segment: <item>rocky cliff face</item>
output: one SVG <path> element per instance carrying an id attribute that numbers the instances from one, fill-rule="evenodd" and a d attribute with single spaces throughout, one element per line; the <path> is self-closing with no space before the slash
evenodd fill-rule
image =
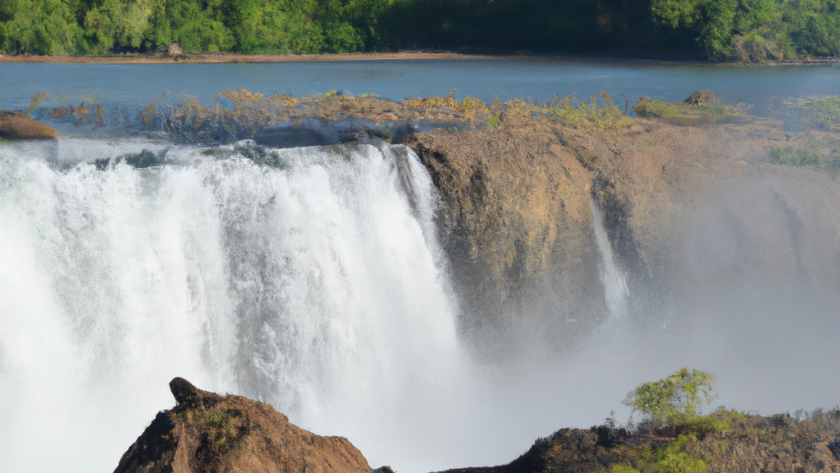
<path id="1" fill-rule="evenodd" d="M 171 410 L 161 411 L 145 431 L 123 456 L 114 473 L 184 473 L 237 471 L 246 472 L 279 472 L 298 473 L 305 472 L 370 473 L 371 469 L 362 455 L 347 439 L 340 437 L 321 437 L 292 425 L 285 416 L 266 404 L 238 396 L 222 396 L 197 389 L 183 378 L 176 378 L 169 384 L 178 405 Z"/>
<path id="2" fill-rule="evenodd" d="M 709 300 L 734 288 L 744 292 L 749 288 L 768 293 L 804 285 L 815 291 L 828 293 L 840 283 L 840 238 L 840 210 L 835 204 L 840 198 L 840 181 L 836 172 L 815 166 L 794 166 L 778 163 L 771 155 L 775 147 L 808 147 L 823 141 L 834 143 L 837 138 L 816 132 L 794 133 L 783 131 L 777 123 L 734 124 L 712 127 L 679 127 L 646 120 L 636 120 L 646 131 L 636 134 L 588 134 L 574 131 L 566 135 L 569 144 L 589 167 L 596 170 L 602 183 L 596 196 L 604 205 L 610 237 L 631 277 L 632 289 L 637 295 L 647 292 L 652 299 L 681 301 L 701 295 Z"/>
<path id="3" fill-rule="evenodd" d="M 783 165 L 771 157 L 773 147 L 809 147 L 813 141 L 834 143 L 834 136 L 784 131 L 777 122 L 736 123 L 714 126 L 677 126 L 654 120 L 637 119 L 631 127 L 612 131 L 538 122 L 512 123 L 455 133 L 440 129 L 409 138 L 406 143 L 416 151 L 431 174 L 443 200 L 439 216 L 440 237 L 452 263 L 451 273 L 463 305 L 462 330 L 485 355 L 492 356 L 495 345 L 508 345 L 517 336 L 526 345 L 543 340 L 555 350 L 566 348 L 602 322 L 605 314 L 589 200 L 596 200 L 604 212 L 605 224 L 621 266 L 628 274 L 635 313 L 653 314 L 652 305 L 679 307 L 679 301 L 700 297 L 716 301 L 738 284 L 764 291 L 807 284 L 825 291 L 840 283 L 840 207 L 840 183 L 836 172 L 816 167 Z"/>
<path id="4" fill-rule="evenodd" d="M 431 174 L 442 198 L 438 221 L 441 241 L 451 261 L 451 272 L 463 307 L 462 328 L 464 335 L 483 339 L 479 349 L 482 355 L 494 357 L 496 348 L 510 345 L 511 337 L 526 339 L 533 344 L 544 343 L 560 350 L 574 343 L 574 334 L 591 329 L 599 320 L 595 314 L 604 313 L 596 265 L 588 264 L 597 259 L 597 249 L 592 238 L 592 217 L 589 205 L 592 172 L 581 165 L 572 151 L 563 145 L 554 127 L 536 123 L 526 127 L 501 125 L 490 128 L 453 133 L 440 129 L 411 137 L 406 144 L 415 150 Z"/>

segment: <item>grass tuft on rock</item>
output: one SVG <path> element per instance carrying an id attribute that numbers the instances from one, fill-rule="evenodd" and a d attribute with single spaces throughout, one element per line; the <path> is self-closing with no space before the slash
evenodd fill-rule
<path id="1" fill-rule="evenodd" d="M 813 166 L 823 168 L 840 168 L 840 152 L 836 149 L 827 152 L 806 148 L 780 147 L 775 146 L 770 148 L 770 154 L 776 163 L 797 166 Z"/>
<path id="2" fill-rule="evenodd" d="M 722 123 L 744 122 L 750 119 L 749 115 L 745 112 L 736 108 L 724 106 L 694 105 L 683 103 L 673 103 L 651 99 L 643 96 L 634 109 L 640 117 L 659 120 L 673 125 L 684 126 L 694 126 L 711 125 Z"/>
<path id="3" fill-rule="evenodd" d="M 455 89 L 445 97 L 407 99 L 399 103 L 369 95 L 353 96 L 331 93 L 295 98 L 284 95 L 266 96 L 243 89 L 239 91 L 226 90 L 218 93 L 211 104 L 200 103 L 196 98 L 184 95 L 173 101 L 167 95 L 152 101 L 143 107 L 138 117 L 139 124 L 146 130 L 164 130 L 180 140 L 193 141 L 227 141 L 253 137 L 263 129 L 285 125 L 299 126 L 313 120 L 324 122 L 359 121 L 369 122 L 376 126 L 392 124 L 429 123 L 438 126 L 450 125 L 457 129 L 466 128 L 494 127 L 510 121 L 536 120 L 582 127 L 592 127 L 608 130 L 629 126 L 633 120 L 614 105 L 609 94 L 602 94 L 600 99 L 580 100 L 575 97 L 556 97 L 544 103 L 537 103 L 515 99 L 503 103 L 497 100 L 489 104 L 478 98 L 466 97 L 462 100 L 454 99 Z"/>
<path id="4" fill-rule="evenodd" d="M 801 100 L 794 103 L 794 107 L 800 109 L 804 114 L 804 120 L 810 124 L 829 131 L 835 132 L 840 130 L 840 96 L 828 96 L 830 97 L 814 98 Z"/>

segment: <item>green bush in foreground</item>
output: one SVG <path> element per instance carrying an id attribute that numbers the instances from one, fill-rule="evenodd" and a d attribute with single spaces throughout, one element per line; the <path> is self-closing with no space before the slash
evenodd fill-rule
<path id="1" fill-rule="evenodd" d="M 636 461 L 635 467 L 628 463 L 615 464 L 611 466 L 609 473 L 703 473 L 708 469 L 708 465 L 704 460 L 696 458 L 683 449 L 689 444 L 696 442 L 697 438 L 692 435 L 680 435 L 676 441 L 667 447 L 653 450 L 649 448 L 641 448 L 640 459 Z"/>
<path id="2" fill-rule="evenodd" d="M 678 372 L 658 381 L 644 383 L 629 393 L 623 403 L 644 416 L 645 421 L 657 425 L 664 425 L 689 422 L 698 416 L 702 408 L 711 404 L 717 398 L 711 394 L 715 379 L 714 375 L 702 371 L 683 368 Z"/>
<path id="3" fill-rule="evenodd" d="M 703 473 L 709 468 L 706 460 L 694 457 L 687 447 L 697 442 L 697 434 L 729 431 L 729 424 L 718 415 L 700 416 L 701 409 L 711 404 L 717 398 L 711 394 L 715 379 L 714 375 L 702 371 L 683 368 L 675 373 L 660 380 L 641 384 L 628 394 L 623 403 L 644 416 L 642 426 L 654 429 L 654 435 L 676 435 L 676 440 L 664 445 L 656 446 L 646 443 L 636 448 L 635 463 L 625 462 L 614 464 L 609 468 L 608 473 Z"/>

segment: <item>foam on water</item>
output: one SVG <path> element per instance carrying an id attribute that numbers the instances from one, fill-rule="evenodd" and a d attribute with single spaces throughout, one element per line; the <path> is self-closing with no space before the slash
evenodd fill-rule
<path id="1" fill-rule="evenodd" d="M 295 149 L 275 153 L 277 167 L 262 166 L 242 157 L 207 158 L 197 150 L 171 149 L 171 164 L 142 170 L 118 163 L 103 171 L 84 160 L 67 169 L 68 141 L 59 143 L 61 167 L 50 163 L 51 150 L 32 146 L 0 148 L 0 380 L 4 424 L 0 431 L 0 458 L 10 471 L 111 471 L 121 454 L 158 410 L 173 405 L 166 385 L 173 376 L 183 376 L 206 389 L 244 394 L 272 403 L 301 425 L 323 434 L 342 434 L 365 446 L 400 451 L 380 425 L 405 423 L 421 431 L 430 426 L 405 420 L 426 409 L 437 412 L 462 368 L 455 335 L 454 305 L 443 273 L 432 220 L 435 202 L 431 181 L 416 156 L 404 147 L 370 146 Z M 53 455 L 38 455 L 46 441 Z M 126 152 L 124 143 L 112 155 Z"/>

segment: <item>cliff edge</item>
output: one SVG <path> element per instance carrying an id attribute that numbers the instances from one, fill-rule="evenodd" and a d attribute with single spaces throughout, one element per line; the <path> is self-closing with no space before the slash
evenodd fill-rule
<path id="1" fill-rule="evenodd" d="M 182 378 L 174 378 L 169 385 L 177 403 L 173 409 L 161 411 L 121 459 L 114 473 L 175 473 L 245 471 L 307 473 L 331 472 L 336 473 L 367 473 L 371 471 L 365 458 L 346 438 L 318 436 L 289 423 L 288 418 L 267 404 L 232 395 L 222 396 L 198 389 Z"/>

